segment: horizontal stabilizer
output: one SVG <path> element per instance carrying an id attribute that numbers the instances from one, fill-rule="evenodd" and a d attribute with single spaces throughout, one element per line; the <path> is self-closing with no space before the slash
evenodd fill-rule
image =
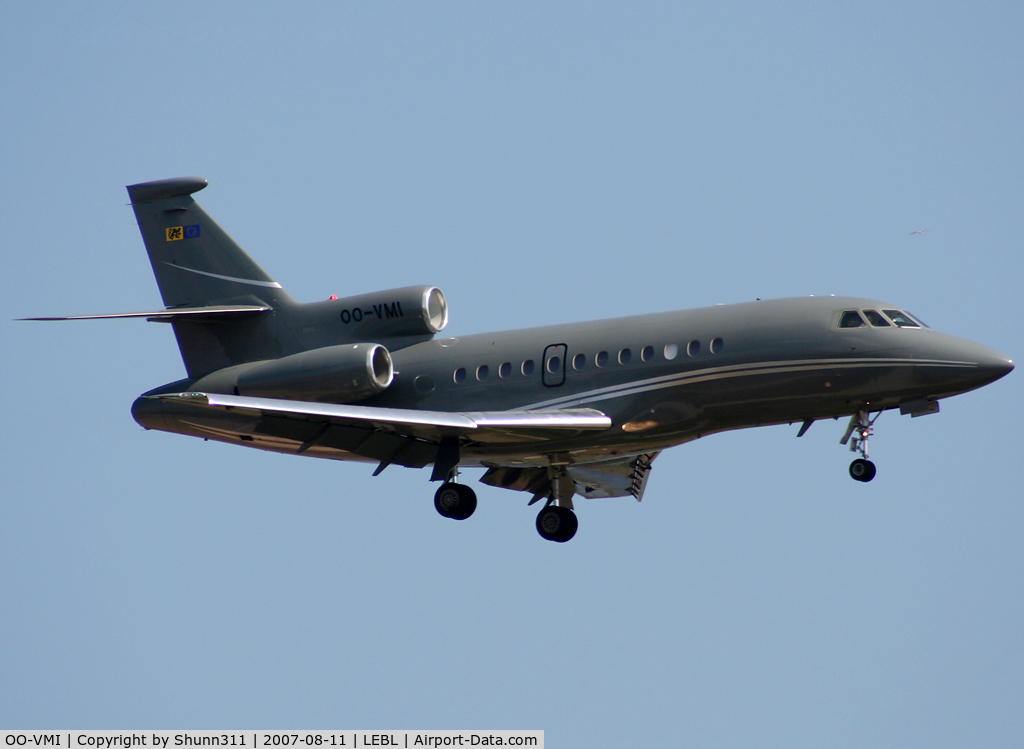
<path id="1" fill-rule="evenodd" d="M 130 197 L 133 204 L 190 195 L 203 189 L 208 186 L 208 180 L 197 177 L 184 177 L 159 180 L 127 186 Z"/>
<path id="2" fill-rule="evenodd" d="M 175 319 L 194 317 L 206 320 L 213 318 L 253 315 L 271 310 L 270 306 L 252 305 L 213 305 L 198 307 L 184 307 L 150 311 L 56 317 L 45 317 L 23 318 L 19 320 L 36 321 L 57 321 L 95 319 L 144 318 L 152 321 L 169 322 Z"/>
<path id="3" fill-rule="evenodd" d="M 312 421 L 364 426 L 435 442 L 447 435 L 462 435 L 477 442 L 506 442 L 516 440 L 541 441 L 565 436 L 567 432 L 608 429 L 612 420 L 602 412 L 592 409 L 576 409 L 537 411 L 445 412 L 298 401 L 207 393 L 179 393 L 149 396 L 160 400 L 227 410 L 244 409 L 267 415 L 278 415 Z"/>

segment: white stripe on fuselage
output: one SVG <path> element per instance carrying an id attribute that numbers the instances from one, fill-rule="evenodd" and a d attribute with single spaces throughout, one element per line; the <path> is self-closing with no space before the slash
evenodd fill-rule
<path id="1" fill-rule="evenodd" d="M 760 362 L 701 369 L 667 375 L 600 388 L 518 407 L 511 410 L 527 410 L 553 407 L 564 408 L 687 384 L 730 378 L 787 372 L 816 371 L 829 371 L 854 368 L 875 368 L 897 366 L 916 366 L 968 368 L 978 366 L 973 362 L 937 360 L 876 358 L 872 359 L 846 359 L 796 360 L 765 363 Z"/>

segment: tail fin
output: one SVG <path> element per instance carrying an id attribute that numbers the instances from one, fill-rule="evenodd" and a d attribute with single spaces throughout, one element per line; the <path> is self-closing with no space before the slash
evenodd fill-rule
<path id="1" fill-rule="evenodd" d="M 168 307 L 201 307 L 230 304 L 263 305 L 278 309 L 294 305 L 293 300 L 190 196 L 208 185 L 206 179 L 185 177 L 130 185 L 127 189 L 164 303 Z M 267 321 L 261 316 L 230 322 L 189 321 L 178 317 L 172 322 L 188 375 L 194 378 L 227 366 L 280 355 L 271 348 L 273 338 L 267 329 Z"/>
<path id="2" fill-rule="evenodd" d="M 233 302 L 242 297 L 256 296 L 273 306 L 275 301 L 291 301 L 278 284 L 192 199 L 191 194 L 207 187 L 207 180 L 198 178 L 177 178 L 133 185 L 127 188 L 163 300 L 167 307 L 198 306 Z"/>

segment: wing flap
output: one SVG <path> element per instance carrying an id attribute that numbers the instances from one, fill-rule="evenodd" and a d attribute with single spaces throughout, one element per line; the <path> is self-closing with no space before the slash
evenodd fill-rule
<path id="1" fill-rule="evenodd" d="M 653 461 L 659 453 L 655 452 L 598 462 L 567 465 L 567 470 L 575 485 L 575 492 L 588 499 L 633 496 L 638 502 L 642 500 Z M 549 469 L 541 467 L 496 466 L 489 468 L 480 481 L 485 484 L 512 490 L 531 493 L 546 492 L 551 482 Z"/>
<path id="2" fill-rule="evenodd" d="M 613 463 L 568 466 L 568 470 L 576 485 L 578 492 L 589 498 L 633 496 L 638 502 L 642 500 L 653 461 L 659 453 L 655 452 Z"/>

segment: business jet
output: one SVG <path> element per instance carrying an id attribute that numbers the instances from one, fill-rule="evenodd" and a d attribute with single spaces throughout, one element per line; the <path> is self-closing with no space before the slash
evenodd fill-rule
<path id="1" fill-rule="evenodd" d="M 577 531 L 574 498 L 643 497 L 652 465 L 661 450 L 726 430 L 800 422 L 799 437 L 817 420 L 850 418 L 841 442 L 857 454 L 848 471 L 853 479 L 867 483 L 877 475 L 867 447 L 879 414 L 890 409 L 915 417 L 939 412 L 939 400 L 984 386 L 1008 374 L 1015 365 L 1006 356 L 981 344 L 935 331 L 898 304 L 873 299 L 827 296 L 771 300 L 441 339 L 449 316 L 444 294 L 435 286 L 417 286 L 309 303 L 296 303 L 191 197 L 209 184 L 202 178 L 176 178 L 132 185 L 127 188 L 165 307 L 151 311 L 38 319 L 143 318 L 172 325 L 188 377 L 143 393 L 134 403 L 131 414 L 142 427 L 288 454 L 375 463 L 374 476 L 391 466 L 432 467 L 430 480 L 440 482 L 433 501 L 441 516 L 463 521 L 475 512 L 477 494 L 459 478 L 462 467 L 484 468 L 483 484 L 527 493 L 530 505 L 542 503 L 535 525 L 544 540 L 567 542 Z"/>

